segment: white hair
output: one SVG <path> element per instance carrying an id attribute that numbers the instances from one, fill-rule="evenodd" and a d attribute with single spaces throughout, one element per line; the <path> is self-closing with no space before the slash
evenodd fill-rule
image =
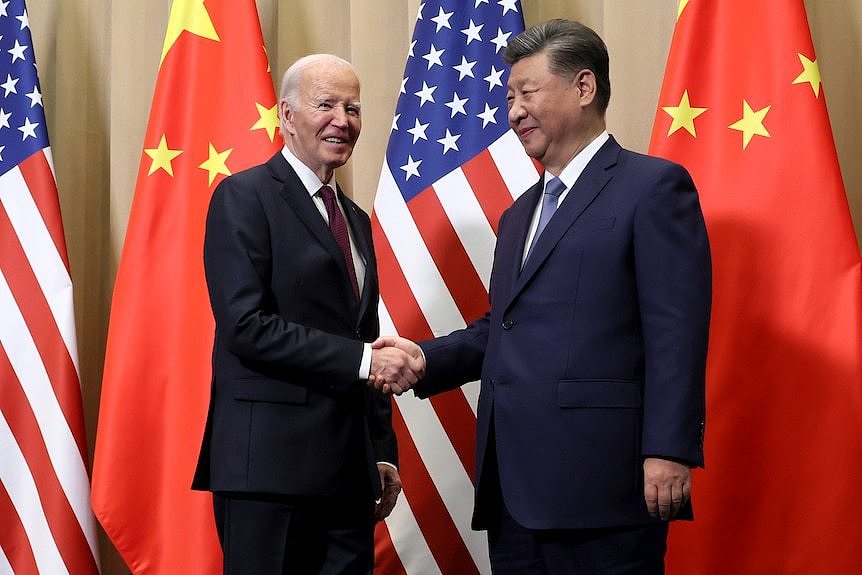
<path id="1" fill-rule="evenodd" d="M 298 93 L 303 72 L 311 66 L 320 63 L 327 63 L 346 68 L 355 73 L 353 66 L 347 60 L 331 54 L 312 54 L 303 57 L 294 62 L 284 73 L 280 86 L 279 98 L 287 100 L 291 107 L 298 106 Z"/>

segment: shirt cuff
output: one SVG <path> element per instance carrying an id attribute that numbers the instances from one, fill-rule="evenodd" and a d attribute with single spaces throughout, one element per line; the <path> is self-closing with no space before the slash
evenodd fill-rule
<path id="1" fill-rule="evenodd" d="M 367 380 L 370 374 L 371 360 L 372 351 L 370 343 L 365 343 L 363 347 L 363 352 L 359 368 L 358 379 L 361 380 Z"/>
<path id="2" fill-rule="evenodd" d="M 391 463 L 383 461 L 379 461 L 378 460 L 377 465 L 385 465 L 391 467 L 397 471 L 398 470 L 397 466 Z"/>

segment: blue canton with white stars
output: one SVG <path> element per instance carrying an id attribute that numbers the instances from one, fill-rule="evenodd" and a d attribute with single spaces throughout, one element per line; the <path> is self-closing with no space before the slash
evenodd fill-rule
<path id="1" fill-rule="evenodd" d="M 506 85 L 509 71 L 501 56 L 506 44 L 525 28 L 519 0 L 426 0 L 419 9 L 386 155 L 389 167 L 406 202 L 442 177 L 483 151 L 509 129 L 507 118 Z"/>
<path id="2" fill-rule="evenodd" d="M 48 140 L 41 92 L 37 74 L 27 11 L 23 0 L 0 0 L 0 175 L 4 174 L 31 155 L 49 145 Z"/>

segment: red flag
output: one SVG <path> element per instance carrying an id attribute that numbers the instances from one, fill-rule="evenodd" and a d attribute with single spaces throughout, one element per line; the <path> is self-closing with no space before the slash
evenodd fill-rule
<path id="1" fill-rule="evenodd" d="M 862 562 L 862 539 L 857 524 L 862 512 L 859 484 L 862 468 L 862 267 L 839 169 L 818 68 L 802 0 L 724 0 L 720 2 L 682 1 L 649 150 L 684 164 L 691 172 L 700 192 L 712 248 L 714 271 L 714 299 L 708 363 L 707 396 L 706 471 L 694 475 L 695 522 L 672 527 L 668 561 L 670 573 L 858 573 Z"/>
<path id="2" fill-rule="evenodd" d="M 224 176 L 263 161 L 280 148 L 276 101 L 254 0 L 175 0 L 172 6 L 126 239 L 114 291 L 106 357 L 94 467 L 93 502 L 97 517 L 134 573 L 220 573 L 221 556 L 214 525 L 210 495 L 190 490 L 207 411 L 211 372 L 210 361 L 214 326 L 205 285 L 202 251 L 206 211 L 213 188 Z"/>
<path id="3" fill-rule="evenodd" d="M 3 55 L 3 92 L 0 104 L 0 573 L 98 573 L 98 550 L 95 523 L 89 503 L 89 483 L 73 309 L 72 285 L 50 147 L 27 12 L 23 0 L 3 1 L 0 16 L 0 51 Z"/>
<path id="4" fill-rule="evenodd" d="M 372 217 L 381 291 L 380 320 L 382 334 L 399 334 L 418 341 L 465 327 L 488 309 L 488 286 L 499 217 L 512 201 L 538 180 L 538 171 L 507 124 L 506 83 L 508 68 L 500 56 L 507 42 L 525 29 L 519 1 L 461 3 L 457 6 L 438 0 L 428 0 L 420 5 Z M 425 401 L 408 394 L 396 398 L 392 423 L 398 435 L 400 472 L 404 491 L 392 513 L 377 533 L 377 572 L 383 574 L 473 574 L 490 572 L 485 533 L 471 531 L 475 453 L 475 417 L 479 388 L 478 381 Z"/>

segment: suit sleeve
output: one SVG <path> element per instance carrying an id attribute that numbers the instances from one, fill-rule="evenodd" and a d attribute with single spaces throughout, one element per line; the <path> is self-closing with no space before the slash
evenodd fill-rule
<path id="1" fill-rule="evenodd" d="M 301 377 L 304 383 L 345 391 L 356 389 L 363 342 L 304 325 L 287 321 L 278 313 L 271 290 L 273 240 L 264 207 L 248 181 L 228 177 L 219 184 L 211 201 L 207 218 L 204 251 L 205 273 L 218 336 L 230 352 L 238 356 L 259 371 Z"/>
<path id="2" fill-rule="evenodd" d="M 696 466 L 703 466 L 702 446 L 705 414 L 705 370 L 711 299 L 711 263 L 707 234 L 694 183 L 683 167 L 673 164 L 663 164 L 652 187 L 637 208 L 634 233 L 634 260 L 645 352 L 644 411 L 642 449 L 643 455 L 674 459 Z"/>

